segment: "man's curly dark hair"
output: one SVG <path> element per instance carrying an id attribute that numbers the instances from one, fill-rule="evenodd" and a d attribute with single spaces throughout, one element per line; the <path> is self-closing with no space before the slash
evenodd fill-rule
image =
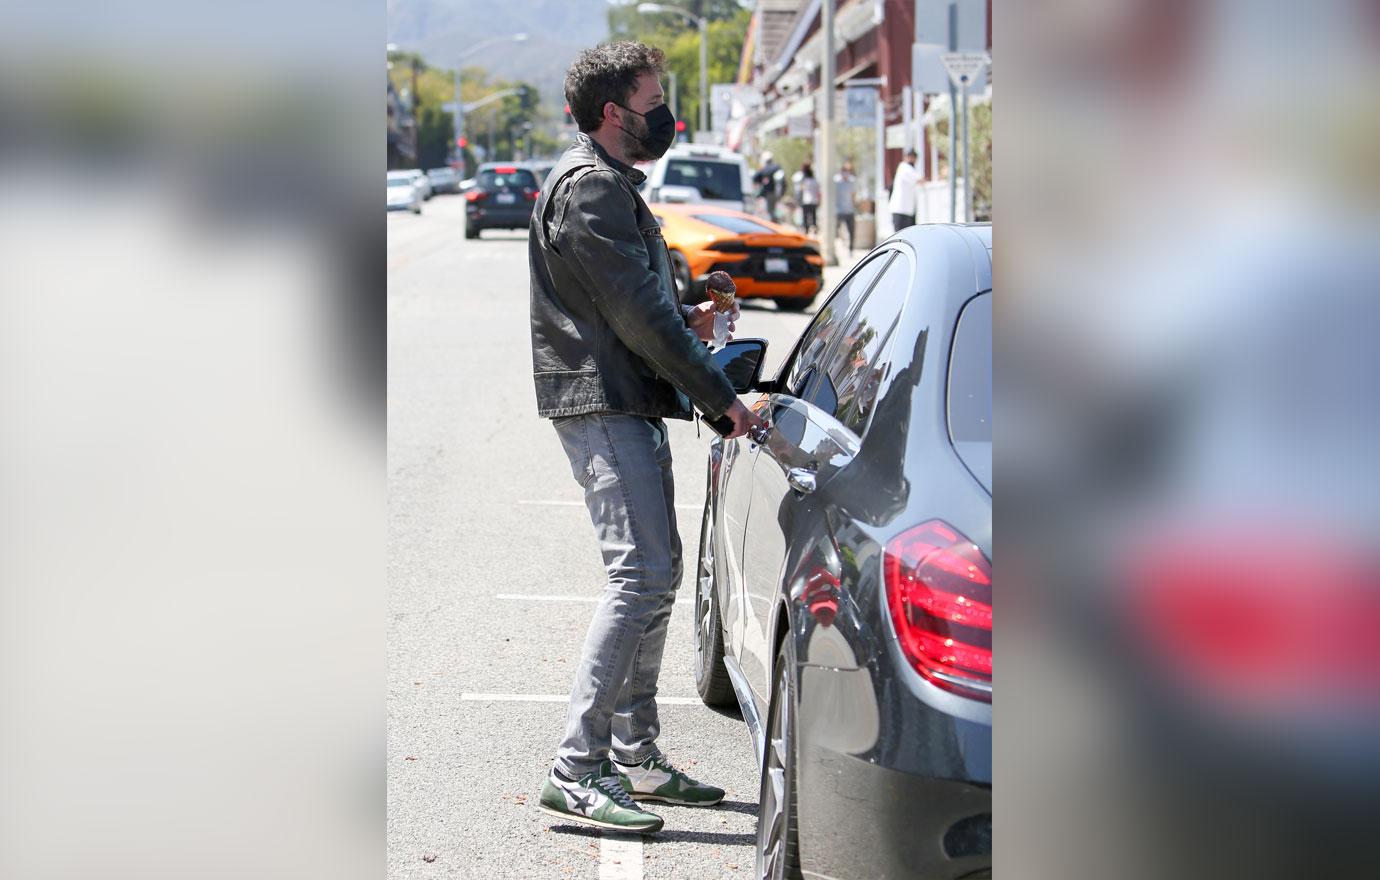
<path id="1" fill-rule="evenodd" d="M 615 42 L 583 50 L 567 72 L 564 82 L 565 97 L 580 131 L 589 132 L 597 130 L 602 122 L 604 105 L 611 101 L 624 106 L 637 87 L 637 77 L 645 72 L 659 76 L 664 70 L 665 56 L 661 50 L 638 42 Z"/>

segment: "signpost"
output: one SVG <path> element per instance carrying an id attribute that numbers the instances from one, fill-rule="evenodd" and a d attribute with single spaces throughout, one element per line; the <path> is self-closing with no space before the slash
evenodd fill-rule
<path id="1" fill-rule="evenodd" d="M 971 222 L 973 211 L 973 179 L 970 162 L 969 115 L 969 87 L 978 75 L 985 71 L 989 58 L 983 53 L 950 52 L 940 56 L 953 84 L 959 88 L 961 95 L 962 137 L 963 146 L 964 192 L 964 222 Z M 952 154 L 950 160 L 951 178 L 956 178 L 955 162 Z M 951 132 L 955 129 L 955 120 L 950 120 Z"/>

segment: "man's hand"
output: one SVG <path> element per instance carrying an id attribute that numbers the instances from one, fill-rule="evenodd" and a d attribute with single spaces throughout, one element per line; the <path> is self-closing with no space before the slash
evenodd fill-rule
<path id="1" fill-rule="evenodd" d="M 698 338 L 706 342 L 712 341 L 714 336 L 714 306 L 712 301 L 706 301 L 686 310 L 686 320 L 688 325 Z M 728 314 L 729 321 L 728 326 L 730 341 L 740 312 L 736 301 L 733 308 Z"/>
<path id="2" fill-rule="evenodd" d="M 768 427 L 767 423 L 750 410 L 749 410 L 740 400 L 735 399 L 724 415 L 731 419 L 735 425 L 732 431 L 724 439 L 732 439 L 743 436 L 751 429 L 764 429 Z"/>

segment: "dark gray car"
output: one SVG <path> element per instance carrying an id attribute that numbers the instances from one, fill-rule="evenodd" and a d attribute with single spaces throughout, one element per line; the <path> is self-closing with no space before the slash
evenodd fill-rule
<path id="1" fill-rule="evenodd" d="M 479 167 L 474 186 L 466 190 L 466 238 L 478 238 L 483 229 L 526 229 L 529 224 L 534 204 L 538 196 L 540 183 L 530 168 L 512 163 L 487 163 Z"/>
<path id="2" fill-rule="evenodd" d="M 991 369 L 992 313 L 990 227 L 925 225 L 905 230 L 873 250 L 833 291 L 774 379 L 756 386 L 763 394 L 753 407 L 774 425 L 766 438 L 713 441 L 696 579 L 696 680 L 701 695 L 710 705 L 739 704 L 762 767 L 757 870 L 762 877 L 899 878 L 989 878 L 991 869 Z"/>

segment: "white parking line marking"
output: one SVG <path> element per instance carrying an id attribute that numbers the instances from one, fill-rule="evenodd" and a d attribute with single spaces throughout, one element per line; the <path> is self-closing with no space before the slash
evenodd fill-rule
<path id="1" fill-rule="evenodd" d="M 516 503 L 520 505 L 533 506 L 565 506 L 584 507 L 586 502 L 580 501 L 548 500 L 518 500 Z M 675 504 L 676 509 L 690 511 L 694 511 L 698 512 L 703 510 L 703 505 L 679 504 Z"/>
<path id="2" fill-rule="evenodd" d="M 569 694 L 555 695 L 487 693 L 466 693 L 461 695 L 462 701 L 505 702 L 545 702 L 564 703 L 569 701 Z M 689 706 L 702 705 L 702 701 L 698 698 L 678 697 L 665 697 L 657 696 L 657 704 L 664 706 Z"/>
<path id="3" fill-rule="evenodd" d="M 643 847 L 641 838 L 622 834 L 604 834 L 600 840 L 600 853 L 599 880 L 643 880 Z"/>
<path id="4" fill-rule="evenodd" d="M 498 599 L 567 602 L 583 602 L 594 603 L 599 601 L 599 597 L 523 594 L 508 594 L 504 593 L 494 595 Z"/>

